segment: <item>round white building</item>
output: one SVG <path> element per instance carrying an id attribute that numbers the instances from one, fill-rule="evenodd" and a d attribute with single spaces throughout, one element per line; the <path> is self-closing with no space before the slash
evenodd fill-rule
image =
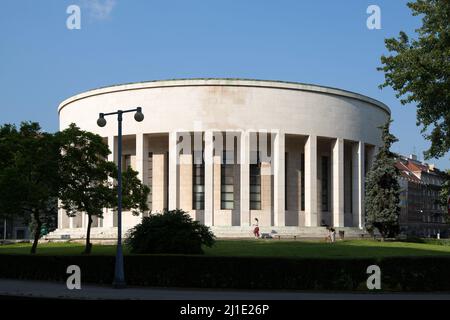
<path id="1" fill-rule="evenodd" d="M 109 160 L 117 162 L 117 120 L 109 116 L 107 125 L 101 129 L 96 123 L 99 113 L 141 107 L 146 119 L 136 123 L 132 113 L 123 115 L 123 163 L 139 172 L 140 179 L 150 187 L 149 206 L 152 212 L 178 208 L 189 212 L 192 217 L 211 227 L 218 237 L 250 235 L 251 227 L 257 217 L 262 232 L 283 234 L 306 235 L 322 230 L 321 226 L 328 225 L 352 231 L 364 229 L 364 178 L 381 141 L 381 126 L 390 118 L 390 110 L 386 105 L 369 97 L 343 90 L 307 84 L 273 81 L 227 79 L 190 79 L 182 80 L 155 81 L 120 85 L 97 89 L 74 96 L 61 103 L 58 110 L 61 130 L 74 123 L 82 129 L 97 133 L 104 138 L 112 152 Z M 69 234 L 73 237 L 83 237 L 87 221 L 84 214 L 69 218 L 60 210 L 58 218 L 58 229 L 53 235 Z M 105 209 L 103 218 L 94 220 L 92 237 L 104 238 L 114 237 L 117 217 L 111 210 Z M 125 231 L 138 223 L 142 217 L 123 212 L 123 222 Z"/>

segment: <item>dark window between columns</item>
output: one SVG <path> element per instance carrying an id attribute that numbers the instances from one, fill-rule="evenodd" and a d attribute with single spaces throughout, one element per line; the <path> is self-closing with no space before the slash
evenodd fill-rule
<path id="1" fill-rule="evenodd" d="M 205 194 L 204 190 L 205 186 L 204 187 L 205 181 L 205 167 L 202 152 L 194 152 L 193 167 L 193 210 L 204 210 L 204 198 Z"/>

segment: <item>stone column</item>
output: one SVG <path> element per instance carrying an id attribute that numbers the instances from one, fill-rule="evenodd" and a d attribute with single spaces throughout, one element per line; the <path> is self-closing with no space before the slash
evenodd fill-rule
<path id="1" fill-rule="evenodd" d="M 333 203 L 333 227 L 344 227 L 344 140 L 338 137 L 334 142 L 332 146 L 333 171 L 333 191 L 332 195 Z"/>
<path id="2" fill-rule="evenodd" d="M 113 136 L 108 136 L 108 145 L 109 149 L 111 152 L 108 156 L 108 160 L 117 164 L 117 146 L 118 148 L 117 142 L 118 144 L 117 139 Z M 103 227 L 114 227 L 114 216 L 116 215 L 112 209 L 104 209 L 103 218 L 103 224 L 102 222 Z M 110 183 L 114 183 L 113 179 L 109 179 Z"/>
<path id="3" fill-rule="evenodd" d="M 204 189 L 205 187 L 204 196 L 205 197 L 204 202 L 205 224 L 207 226 L 213 226 L 214 222 L 213 220 L 214 200 L 214 192 L 213 188 L 214 184 L 213 161 L 213 152 L 214 148 L 213 143 L 213 131 L 205 131 L 204 136 L 204 148 L 205 178 Z"/>
<path id="4" fill-rule="evenodd" d="M 317 136 L 310 135 L 307 140 L 304 150 L 305 154 L 305 226 L 312 227 L 318 226 L 318 214 L 317 209 L 318 205 L 317 196 L 318 192 L 317 191 Z"/>
<path id="5" fill-rule="evenodd" d="M 139 179 L 143 184 L 148 185 L 148 141 L 144 134 L 138 133 L 136 136 L 136 162 L 135 164 Z M 140 215 L 141 219 L 143 216 L 143 212 Z"/>
<path id="6" fill-rule="evenodd" d="M 83 229 L 87 229 L 87 214 L 83 212 L 79 213 L 81 216 L 81 228 Z"/>
<path id="7" fill-rule="evenodd" d="M 166 182 L 165 176 L 166 168 L 166 153 L 153 153 L 152 170 L 153 177 L 152 178 L 152 212 L 162 212 L 166 207 L 166 200 L 165 196 L 167 187 Z"/>
<path id="8" fill-rule="evenodd" d="M 352 147 L 352 204 L 353 226 L 362 229 L 364 226 L 364 186 L 365 182 L 364 171 L 364 143 L 360 141 L 355 143 Z"/>
<path id="9" fill-rule="evenodd" d="M 193 158 L 192 154 L 181 154 L 180 157 L 180 201 L 180 208 L 184 210 L 190 212 L 193 208 Z M 191 217 L 194 219 L 197 217 L 193 216 Z"/>
<path id="10" fill-rule="evenodd" d="M 249 142 L 250 132 L 242 131 L 240 139 L 240 160 L 239 158 L 240 166 L 240 226 L 250 226 L 251 224 L 250 220 L 249 197 L 249 174 L 250 176 L 249 167 L 250 159 L 249 155 L 250 153 Z"/>
<path id="11" fill-rule="evenodd" d="M 364 207 L 365 199 L 365 146 L 364 142 L 360 141 L 359 143 L 359 147 L 360 151 L 358 160 L 359 160 L 359 195 L 359 211 L 360 215 L 359 224 L 359 228 L 362 229 L 365 227 L 365 205 Z"/>
<path id="12" fill-rule="evenodd" d="M 260 172 L 261 176 L 261 184 L 260 188 L 261 192 L 261 201 L 260 199 L 261 207 L 261 211 L 257 210 L 256 212 L 259 217 L 259 226 L 272 226 L 276 225 L 273 213 L 274 206 L 273 197 L 273 167 L 271 162 L 269 158 L 264 159 L 262 155 L 261 157 L 262 161 L 261 162 Z M 253 223 L 254 219 L 249 222 Z"/>
<path id="13" fill-rule="evenodd" d="M 58 222 L 57 220 L 58 229 L 63 229 L 63 224 L 64 226 L 63 220 L 63 216 L 65 213 L 63 209 L 61 207 L 61 200 L 58 199 Z M 6 230 L 3 231 L 6 232 Z"/>
<path id="14" fill-rule="evenodd" d="M 177 132 L 170 132 L 169 135 L 169 196 L 168 194 L 169 200 L 169 210 L 174 210 L 178 208 L 178 191 L 177 185 L 178 181 L 177 174 L 178 154 L 177 147 Z"/>
<path id="15" fill-rule="evenodd" d="M 70 219 L 67 215 L 66 211 L 64 209 L 60 208 L 59 210 L 58 208 L 58 229 L 64 229 L 69 228 L 69 223 Z"/>
<path id="16" fill-rule="evenodd" d="M 227 226 L 232 226 L 232 214 L 225 211 L 221 211 L 222 209 L 221 203 L 222 199 L 221 190 L 221 176 L 223 152 L 217 150 L 213 151 L 222 155 L 215 154 L 213 158 L 213 219 L 214 225 Z M 215 145 L 217 146 L 218 141 L 215 139 Z"/>
<path id="17" fill-rule="evenodd" d="M 272 153 L 274 160 L 274 194 L 274 222 L 275 226 L 285 226 L 285 160 L 285 135 L 282 131 L 275 134 L 274 145 L 274 149 Z"/>

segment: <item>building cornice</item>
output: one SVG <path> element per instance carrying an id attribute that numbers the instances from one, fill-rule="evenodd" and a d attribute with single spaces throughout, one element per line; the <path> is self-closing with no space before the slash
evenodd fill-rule
<path id="1" fill-rule="evenodd" d="M 391 114 L 389 107 L 383 103 L 377 100 L 361 94 L 341 89 L 317 85 L 293 82 L 266 80 L 242 79 L 212 78 L 199 78 L 197 79 L 186 79 L 158 80 L 114 85 L 90 90 L 73 96 L 63 101 L 58 108 L 58 113 L 69 104 L 79 100 L 94 96 L 118 92 L 156 88 L 173 87 L 209 86 L 253 87 L 269 88 L 289 90 L 293 90 L 313 92 L 339 96 L 355 99 L 371 104 L 383 110 L 389 115 Z"/>

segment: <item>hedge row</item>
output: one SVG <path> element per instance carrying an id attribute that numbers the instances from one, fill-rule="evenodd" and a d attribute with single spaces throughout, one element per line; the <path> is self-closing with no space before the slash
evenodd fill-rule
<path id="1" fill-rule="evenodd" d="M 171 287 L 224 288 L 255 289 L 333 290 L 367 290 L 366 281 L 368 277 L 366 270 L 369 265 L 377 264 L 382 270 L 382 290 L 411 291 L 450 291 L 450 257 L 406 257 L 375 259 L 325 259 L 250 257 L 225 257 L 162 255 L 131 256 L 125 256 L 125 270 L 126 280 L 129 285 Z M 113 278 L 114 256 L 46 256 L 0 255 L 0 278 L 9 278 L 35 280 L 66 281 L 67 277 L 66 270 L 69 265 L 78 265 L 81 269 L 83 283 L 111 284 Z"/>

